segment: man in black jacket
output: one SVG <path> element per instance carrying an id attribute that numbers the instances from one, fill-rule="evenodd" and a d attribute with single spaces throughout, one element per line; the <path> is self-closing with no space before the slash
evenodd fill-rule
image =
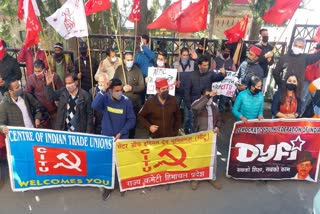
<path id="1" fill-rule="evenodd" d="M 314 63 L 320 59 L 320 52 L 318 52 L 314 54 L 307 54 L 303 53 L 305 47 L 305 43 L 306 43 L 304 38 L 299 37 L 294 40 L 293 45 L 286 55 L 281 56 L 279 60 L 276 65 L 275 69 L 273 70 L 273 74 L 275 81 L 278 86 L 281 86 L 282 81 L 284 81 L 285 75 L 288 72 L 292 73 L 296 75 L 297 75 L 299 83 L 303 85 L 305 74 L 306 67 Z M 318 50 L 320 49 L 320 45 L 318 44 L 316 49 Z"/>
<path id="2" fill-rule="evenodd" d="M 0 39 L 0 91 L 2 95 L 7 91 L 8 87 L 8 81 L 19 80 L 20 80 L 22 75 L 21 72 L 19 64 L 16 59 L 15 59 L 11 56 L 7 54 L 7 47 L 5 41 Z"/>
<path id="3" fill-rule="evenodd" d="M 185 103 L 188 109 L 190 110 L 191 106 L 192 101 L 193 102 L 201 96 L 201 89 L 204 88 L 211 88 L 213 82 L 218 82 L 222 80 L 223 80 L 226 75 L 224 68 L 221 69 L 219 73 L 214 72 L 211 70 L 209 70 L 209 59 L 205 56 L 201 56 L 198 60 L 198 71 L 193 71 L 190 78 L 186 81 L 185 86 Z"/>

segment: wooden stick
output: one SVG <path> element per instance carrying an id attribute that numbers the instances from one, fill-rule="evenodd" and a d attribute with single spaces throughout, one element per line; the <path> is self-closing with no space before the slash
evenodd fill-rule
<path id="1" fill-rule="evenodd" d="M 92 65 L 91 52 L 89 38 L 87 35 L 87 39 L 88 53 L 89 57 L 90 69 L 91 82 L 92 88 L 94 87 L 93 76 Z M 94 93 L 92 93 L 92 99 L 94 99 Z M 78 61 L 79 61 L 80 64 L 80 56 Z M 80 66 L 79 64 L 79 68 L 80 70 Z"/>

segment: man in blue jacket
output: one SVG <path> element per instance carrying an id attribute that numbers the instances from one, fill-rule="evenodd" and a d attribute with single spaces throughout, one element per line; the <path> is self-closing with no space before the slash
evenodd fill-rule
<path id="1" fill-rule="evenodd" d="M 123 95 L 122 82 L 118 79 L 112 79 L 109 88 L 107 83 L 101 92 L 97 94 L 92 103 L 92 108 L 97 111 L 103 111 L 103 116 L 101 124 L 102 130 L 102 135 L 111 136 L 115 137 L 115 141 L 119 139 L 128 139 L 129 130 L 135 127 L 136 119 L 132 104 L 128 97 Z M 108 87 L 108 93 L 105 93 L 107 89 Z"/>
<path id="2" fill-rule="evenodd" d="M 155 55 L 148 47 L 149 43 L 149 36 L 147 35 L 142 35 L 141 37 L 140 46 L 140 50 L 135 56 L 135 62 L 136 64 L 142 72 L 144 78 L 147 77 L 148 73 L 148 68 L 154 66 L 154 60 L 156 56 Z"/>

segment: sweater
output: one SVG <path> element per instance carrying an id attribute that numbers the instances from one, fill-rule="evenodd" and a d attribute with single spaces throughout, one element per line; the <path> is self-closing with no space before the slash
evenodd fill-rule
<path id="1" fill-rule="evenodd" d="M 100 91 L 94 99 L 92 103 L 92 108 L 97 111 L 103 111 L 103 115 L 101 125 L 102 130 L 100 134 L 107 136 L 111 136 L 115 137 L 120 132 L 120 139 L 128 139 L 129 135 L 129 131 L 134 127 L 136 122 L 136 118 L 134 113 L 132 104 L 128 97 L 122 95 L 121 100 L 113 100 L 109 92 L 103 95 Z"/>

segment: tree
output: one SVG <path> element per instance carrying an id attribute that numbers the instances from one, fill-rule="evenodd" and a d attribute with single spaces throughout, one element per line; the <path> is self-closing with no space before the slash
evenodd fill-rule
<path id="1" fill-rule="evenodd" d="M 262 19 L 263 14 L 274 4 L 275 0 L 249 0 L 250 6 L 250 8 L 252 12 L 253 17 L 252 18 L 252 24 L 249 37 L 249 40 L 258 40 L 259 38 L 259 30 L 264 22 Z"/>
<path id="2" fill-rule="evenodd" d="M 223 11 L 224 10 L 228 7 L 231 1 L 229 0 L 212 0 L 210 6 L 211 4 L 210 14 L 210 18 L 208 32 L 208 36 L 211 40 L 214 33 L 214 24 L 216 15 L 220 15 Z"/>

